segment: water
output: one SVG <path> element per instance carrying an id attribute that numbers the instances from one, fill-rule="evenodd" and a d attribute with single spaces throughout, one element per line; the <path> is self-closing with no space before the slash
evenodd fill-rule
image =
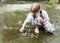
<path id="1" fill-rule="evenodd" d="M 13 12 L 6 12 L 2 13 L 4 21 L 3 22 L 3 28 L 1 33 L 2 35 L 0 38 L 2 37 L 2 38 L 0 41 L 1 42 L 2 39 L 2 42 L 3 43 L 60 43 L 60 11 L 55 9 L 53 8 L 55 7 L 49 8 L 50 7 L 46 8 L 44 6 L 45 9 L 48 13 L 50 17 L 50 22 L 54 24 L 55 26 L 56 32 L 55 30 L 54 35 L 51 35 L 46 32 L 40 32 L 40 34 L 38 35 L 34 34 L 34 32 L 32 31 L 34 31 L 32 27 L 29 27 L 28 24 L 26 30 L 28 30 L 24 33 L 20 33 L 19 30 L 22 24 L 22 23 L 26 17 L 26 15 L 29 13 L 26 11 L 21 10 L 23 11 L 20 10 L 17 10 Z M 11 11 L 11 10 L 10 9 L 10 11 Z M 24 13 L 23 14 L 23 12 L 24 12 Z M 22 14 L 22 15 L 21 16 L 21 14 Z"/>

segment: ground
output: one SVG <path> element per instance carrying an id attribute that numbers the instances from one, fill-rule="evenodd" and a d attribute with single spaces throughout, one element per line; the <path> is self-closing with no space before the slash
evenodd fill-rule
<path id="1" fill-rule="evenodd" d="M 2 25 L 0 27 L 1 27 L 1 30 L 0 30 L 1 32 L 0 32 L 1 34 L 0 34 L 0 43 L 2 41 L 2 43 L 60 43 L 60 29 L 59 28 L 60 28 L 60 10 L 58 9 L 58 5 L 53 5 L 53 6 L 50 6 L 46 4 L 41 5 L 42 6 L 42 9 L 46 10 L 50 18 L 50 22 L 55 25 L 55 29 L 57 30 L 54 32 L 54 35 L 51 36 L 51 35 L 47 34 L 47 33 L 42 32 L 39 34 L 39 37 L 35 36 L 32 32 L 30 33 L 31 30 L 32 30 L 32 27 L 27 25 L 28 28 L 26 28 L 27 30 L 26 33 L 22 33 L 23 34 L 19 33 L 19 30 L 25 18 L 25 19 L 29 12 L 29 8 L 30 8 L 31 4 L 7 4 L 7 5 L 4 5 L 0 7 L 0 24 Z M 56 6 L 56 7 L 53 7 Z M 56 8 L 57 7 L 57 9 Z M 4 27 L 2 28 L 2 27 Z M 2 30 L 2 31 L 1 31 Z"/>

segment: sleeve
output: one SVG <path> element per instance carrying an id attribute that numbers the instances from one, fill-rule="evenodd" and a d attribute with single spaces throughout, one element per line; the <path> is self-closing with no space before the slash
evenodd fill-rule
<path id="1" fill-rule="evenodd" d="M 31 14 L 28 14 L 27 18 L 24 20 L 28 23 L 31 22 Z"/>
<path id="2" fill-rule="evenodd" d="M 49 20 L 49 17 L 46 11 L 44 11 L 43 10 L 42 15 L 45 19 Z"/>

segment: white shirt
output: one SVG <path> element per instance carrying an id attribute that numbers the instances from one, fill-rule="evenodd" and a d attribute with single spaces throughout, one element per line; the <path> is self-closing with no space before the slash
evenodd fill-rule
<path id="1" fill-rule="evenodd" d="M 40 13 L 39 11 L 36 15 L 35 21 L 33 17 L 33 16 L 32 12 L 30 12 L 27 17 L 25 21 L 28 23 L 31 22 L 33 26 L 36 19 L 40 17 Z M 49 19 L 48 15 L 46 11 L 42 10 L 42 15 L 44 18 L 49 20 Z"/>
<path id="2" fill-rule="evenodd" d="M 44 10 L 42 10 L 42 15 L 45 19 L 49 20 L 49 17 L 46 11 Z"/>

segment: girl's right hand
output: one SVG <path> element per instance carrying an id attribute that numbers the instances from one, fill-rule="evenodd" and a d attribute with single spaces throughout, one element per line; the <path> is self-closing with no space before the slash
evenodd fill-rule
<path id="1" fill-rule="evenodd" d="M 22 28 L 19 30 L 22 34 L 24 31 L 24 29 Z"/>

